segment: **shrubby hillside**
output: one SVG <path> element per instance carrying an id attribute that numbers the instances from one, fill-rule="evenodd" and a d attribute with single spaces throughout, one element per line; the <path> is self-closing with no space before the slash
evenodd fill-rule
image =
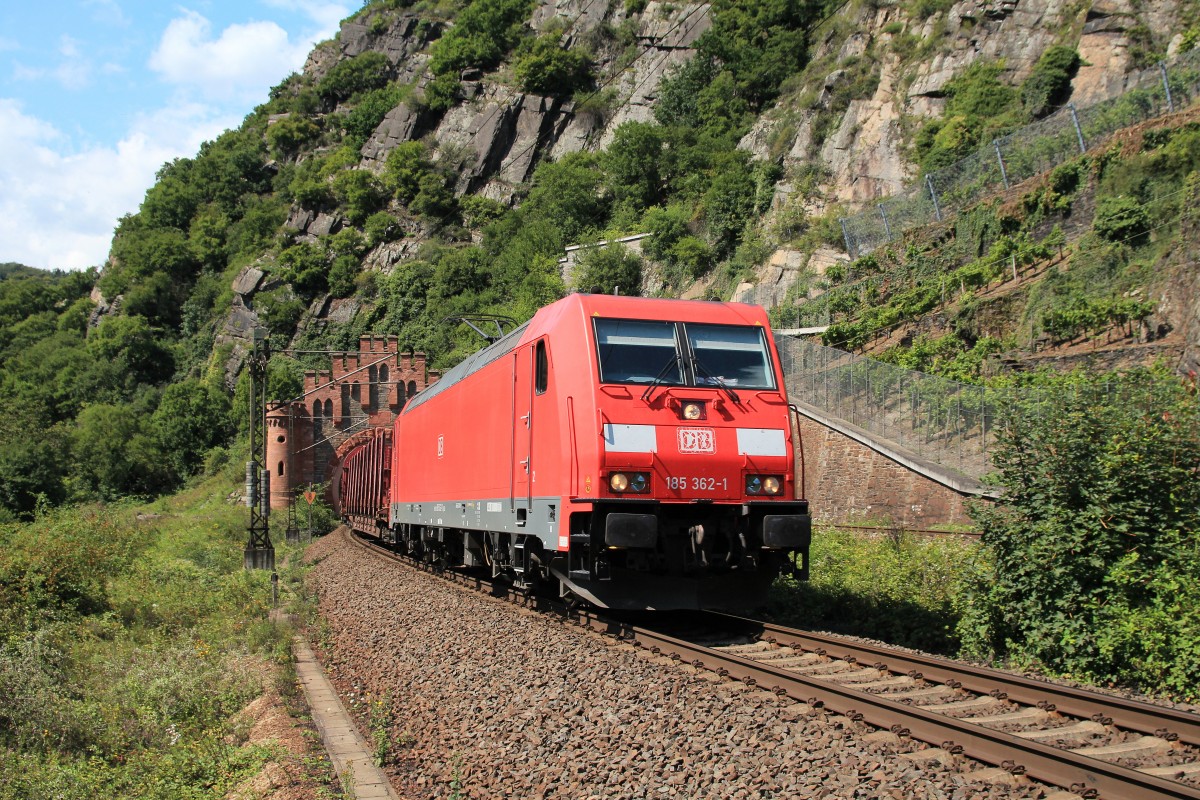
<path id="1" fill-rule="evenodd" d="M 276 353 L 269 367 L 272 395 L 294 396 L 304 367 L 322 365 L 286 351 L 354 348 L 362 332 L 390 333 L 446 368 L 480 345 L 474 333 L 444 318 L 490 312 L 522 319 L 572 289 L 764 301 L 778 324 L 828 325 L 825 342 L 961 381 L 1049 387 L 1053 413 L 1015 405 L 1004 420 L 994 459 L 1007 502 L 977 514 L 984 544 L 941 551 L 900 540 L 883 559 L 866 558 L 863 543 L 818 536 L 814 587 L 780 584 L 783 608 L 876 624 L 868 633 L 1193 699 L 1200 684 L 1196 466 L 1200 461 L 1195 384 L 1178 377 L 1200 367 L 1200 281 L 1194 256 L 1200 233 L 1200 118 L 1193 109 L 1139 123 L 1064 163 L 850 259 L 840 219 L 884 206 L 888 197 L 1072 103 L 1120 93 L 1132 72 L 1192 53 L 1200 37 L 1200 5 L 1182 0 L 1024 3 L 1013 0 L 734 0 L 678 5 L 647 0 L 371 0 L 242 122 L 190 156 L 164 165 L 137 212 L 119 221 L 108 262 L 86 273 L 51 273 L 0 264 L 0 689 L 20 702 L 0 703 L 0 785 L 31 796 L 222 796 L 267 758 L 223 733 L 230 713 L 258 690 L 239 677 L 243 662 L 280 657 L 287 638 L 263 622 L 266 577 L 240 570 L 241 514 L 223 499 L 244 456 L 247 380 L 241 367 L 250 330 L 265 325 Z M 194 495 L 157 503 L 151 530 L 119 498 L 151 498 L 195 485 Z M 587 246 L 564 268 L 564 249 L 644 233 L 637 248 Z M 1080 370 L 1047 375 L 1045 364 Z M 1138 368 L 1114 380 L 1109 368 Z"/>
<path id="2" fill-rule="evenodd" d="M 315 48 L 303 72 L 285 79 L 239 126 L 162 169 L 137 212 L 119 221 L 109 260 L 95 274 L 47 275 L 6 267 L 0 285 L 0 399 L 10 411 L 0 429 L 0 515 L 29 516 L 40 503 L 157 494 L 226 462 L 244 411 L 241 363 L 248 330 L 268 326 L 275 349 L 349 347 L 367 330 L 391 333 L 444 368 L 478 346 L 474 333 L 441 321 L 462 313 L 499 312 L 520 318 L 572 289 L 763 299 L 778 317 L 832 323 L 826 341 L 973 381 L 1040 350 L 1166 339 L 1175 351 L 1146 349 L 1184 363 L 1195 282 L 1187 266 L 1195 134 L 1188 119 L 1175 119 L 1076 162 L 853 262 L 844 255 L 838 217 L 1072 101 L 1084 102 L 1129 72 L 1190 50 L 1200 36 L 1200 15 L 1191 4 L 1164 2 L 1145 6 L 992 3 L 751 0 L 694 5 L 476 0 L 470 3 L 374 0 L 345 21 L 338 37 Z M 294 390 L 305 361 L 279 354 L 270 368 L 276 394 Z M 587 247 L 567 271 L 559 263 L 565 247 L 644 233 L 639 249 Z M 1001 284 L 1012 269 L 1039 277 Z"/>

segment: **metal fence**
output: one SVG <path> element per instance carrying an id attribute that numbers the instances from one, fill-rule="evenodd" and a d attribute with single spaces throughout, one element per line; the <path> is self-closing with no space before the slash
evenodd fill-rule
<path id="1" fill-rule="evenodd" d="M 1069 104 L 1048 117 L 984 145 L 974 154 L 949 167 L 934 172 L 874 206 L 840 220 L 847 251 L 852 260 L 892 240 L 908 229 L 945 219 L 999 189 L 1009 187 L 1076 157 L 1122 128 L 1190 105 L 1200 94 L 1200 48 L 1181 55 L 1174 60 L 1130 75 L 1113 96 L 1081 108 Z"/>
<path id="2" fill-rule="evenodd" d="M 994 470 L 995 433 L 1016 416 L 1039 421 L 1064 420 L 1065 409 L 1078 407 L 1082 402 L 1095 410 L 1136 409 L 1148 419 L 1169 419 L 1186 388 L 1178 379 L 1161 379 L 1144 375 L 1131 379 L 1113 378 L 1102 383 L 1056 382 L 1046 386 L 992 387 L 966 384 L 892 365 L 791 336 L 777 335 L 776 340 L 790 399 L 816 408 L 831 417 L 854 425 L 885 446 L 889 444 L 985 484 Z M 1196 435 L 1184 425 L 1177 433 L 1181 448 Z"/>
<path id="3" fill-rule="evenodd" d="M 873 437 L 890 442 L 918 456 L 979 480 L 992 470 L 988 444 L 1000 410 L 995 390 L 921 373 L 803 340 L 781 335 L 777 341 L 790 398 L 823 410 L 828 414 L 862 429 Z"/>

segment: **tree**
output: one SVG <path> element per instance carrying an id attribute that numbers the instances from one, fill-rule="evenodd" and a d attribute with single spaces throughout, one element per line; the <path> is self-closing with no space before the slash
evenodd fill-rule
<path id="1" fill-rule="evenodd" d="M 232 432 L 230 417 L 230 400 L 224 393 L 193 378 L 167 386 L 151 419 L 151 428 L 162 452 L 176 475 L 182 477 L 194 474 L 203 461 L 204 454 L 211 448 L 224 442 Z"/>
<path id="2" fill-rule="evenodd" d="M 161 341 L 161 333 L 150 326 L 146 320 L 138 316 L 112 316 L 107 318 L 88 336 L 86 350 L 97 362 L 111 366 L 117 375 L 123 375 L 126 386 L 131 387 L 141 384 L 157 384 L 169 378 L 174 372 L 174 360 L 170 351 Z"/>
<path id="3" fill-rule="evenodd" d="M 609 294 L 617 290 L 624 295 L 641 295 L 643 261 L 620 244 L 611 244 L 604 247 L 596 247 L 588 249 L 579 257 L 574 282 L 576 288 L 581 291 Z"/>
<path id="4" fill-rule="evenodd" d="M 609 182 L 617 202 L 630 201 L 638 211 L 659 202 L 664 187 L 660 167 L 665 141 L 661 128 L 647 123 L 637 122 L 626 122 L 618 127 L 614 133 L 613 140 L 601 158 L 601 164 L 609 176 Z"/>
<path id="5" fill-rule="evenodd" d="M 148 496 L 170 487 L 173 482 L 162 453 L 141 422 L 144 418 L 134 407 L 127 405 L 96 404 L 83 409 L 76 420 L 71 449 L 75 466 L 74 476 L 85 493 L 109 500 L 131 495 Z"/>
<path id="6" fill-rule="evenodd" d="M 725 171 L 716 177 L 703 200 L 705 218 L 710 238 L 719 254 L 726 255 L 732 252 L 753 211 L 756 192 L 755 182 L 748 170 Z"/>
<path id="7" fill-rule="evenodd" d="M 561 232 L 562 238 L 568 243 L 581 240 L 587 231 L 600 229 L 607 215 L 609 203 L 602 195 L 603 177 L 595 156 L 584 152 L 576 152 L 565 156 L 557 162 L 544 162 L 535 170 L 532 189 L 522 211 L 526 219 L 539 218 L 553 221 Z"/>
<path id="8" fill-rule="evenodd" d="M 584 86 L 589 80 L 590 59 L 583 53 L 577 50 L 563 48 L 559 42 L 559 34 L 550 33 L 538 37 L 518 55 L 514 68 L 514 73 L 523 91 L 543 95 L 554 95 L 569 94 Z"/>

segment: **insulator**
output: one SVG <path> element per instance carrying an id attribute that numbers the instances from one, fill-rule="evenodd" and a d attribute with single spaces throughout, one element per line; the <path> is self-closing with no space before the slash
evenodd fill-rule
<path id="1" fill-rule="evenodd" d="M 247 507 L 254 508 L 258 502 L 257 489 L 257 469 L 256 464 L 252 461 L 248 461 L 246 465 L 245 494 L 244 501 Z"/>
<path id="2" fill-rule="evenodd" d="M 262 468 L 261 473 L 260 493 L 259 500 L 260 516 L 264 518 L 269 517 L 270 507 L 270 471 Z"/>

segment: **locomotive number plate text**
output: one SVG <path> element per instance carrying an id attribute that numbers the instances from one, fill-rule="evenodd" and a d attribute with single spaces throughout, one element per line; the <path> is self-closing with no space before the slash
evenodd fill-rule
<path id="1" fill-rule="evenodd" d="M 715 435 L 712 428 L 679 428 L 678 433 L 678 447 L 680 453 L 691 454 L 708 454 L 715 453 Z"/>
<path id="2" fill-rule="evenodd" d="M 667 483 L 668 489 L 675 490 L 688 490 L 697 492 L 712 491 L 726 491 L 728 487 L 728 478 L 722 478 L 691 476 L 667 476 Z"/>

